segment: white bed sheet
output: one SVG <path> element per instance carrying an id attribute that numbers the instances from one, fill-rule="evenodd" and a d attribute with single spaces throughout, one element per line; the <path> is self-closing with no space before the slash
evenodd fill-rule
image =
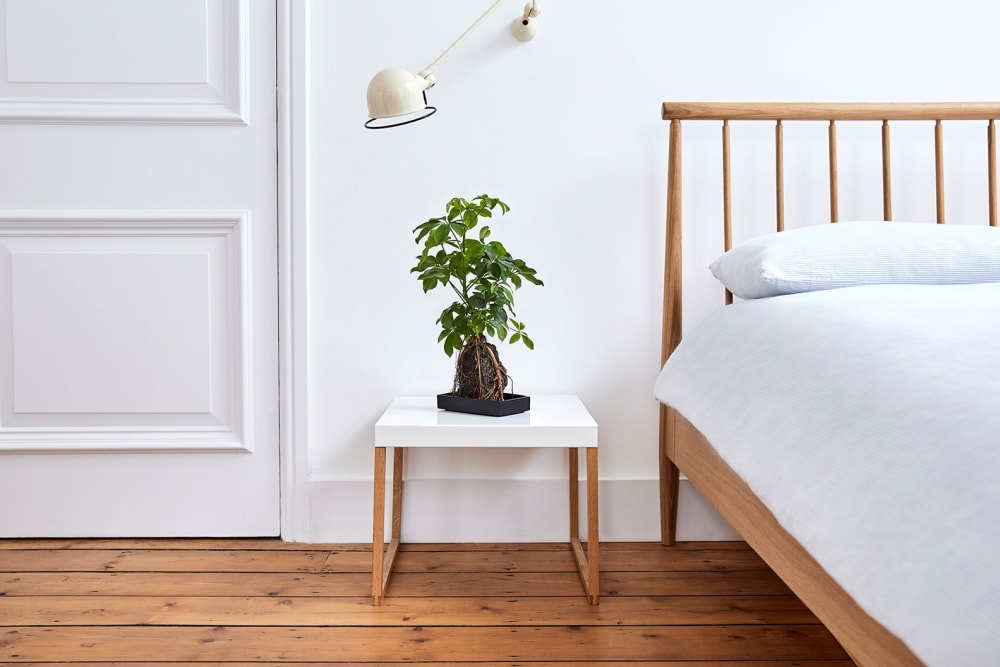
<path id="1" fill-rule="evenodd" d="M 1000 284 L 968 285 L 874 285 L 757 299 L 718 309 L 684 338 L 658 378 L 654 392 L 657 399 L 679 410 L 701 432 L 787 529 L 867 612 L 904 641 L 921 660 L 932 666 L 1000 666 L 1000 365 Z"/>

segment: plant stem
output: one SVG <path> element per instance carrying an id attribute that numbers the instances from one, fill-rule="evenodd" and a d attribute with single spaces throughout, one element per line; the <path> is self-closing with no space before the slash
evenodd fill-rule
<path id="1" fill-rule="evenodd" d="M 461 291 L 449 280 L 449 284 L 458 295 L 462 303 L 468 305 L 468 286 L 466 282 L 466 278 L 467 270 L 458 278 L 461 286 Z M 464 231 L 460 239 L 456 234 L 449 224 L 449 233 L 457 244 L 457 249 L 460 253 L 464 250 L 464 246 L 467 230 Z"/>
<path id="2" fill-rule="evenodd" d="M 462 303 L 467 305 L 468 303 L 466 296 L 459 289 L 454 283 L 453 281 L 449 280 L 449 286 L 455 291 Z"/>

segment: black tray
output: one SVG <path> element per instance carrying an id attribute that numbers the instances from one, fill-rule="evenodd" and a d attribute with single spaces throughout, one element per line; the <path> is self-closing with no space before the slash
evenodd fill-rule
<path id="1" fill-rule="evenodd" d="M 504 400 L 500 401 L 477 399 L 456 396 L 451 393 L 437 395 L 437 408 L 449 411 L 499 417 L 521 413 L 530 410 L 530 396 L 504 393 Z"/>

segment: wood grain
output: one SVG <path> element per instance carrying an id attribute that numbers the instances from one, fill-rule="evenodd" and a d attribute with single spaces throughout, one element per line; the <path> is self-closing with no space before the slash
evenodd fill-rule
<path id="1" fill-rule="evenodd" d="M 8 597 L 0 603 L 0 627 L 35 625 L 169 625 L 173 626 L 260 625 L 285 626 L 324 625 L 359 627 L 439 625 L 488 626 L 617 625 L 651 625 L 678 624 L 695 625 L 738 624 L 799 625 L 816 623 L 815 617 L 794 596 L 620 596 L 606 599 L 596 609 L 579 596 L 483 600 L 479 598 L 452 598 L 445 604 L 436 598 L 390 599 L 374 608 L 367 597 L 231 597 L 82 595 L 78 596 Z"/>
<path id="2" fill-rule="evenodd" d="M 680 342 L 682 331 L 682 130 L 681 121 L 676 119 L 670 122 L 664 262 L 663 303 L 661 317 L 661 345 L 660 368 Z M 670 416 L 664 407 L 660 405 L 658 420 L 658 454 L 661 544 L 674 545 L 676 536 L 677 520 L 676 508 L 679 488 L 679 472 L 667 453 L 671 429 Z"/>
<path id="3" fill-rule="evenodd" d="M 401 545 L 391 596 L 380 606 L 371 606 L 371 547 L 364 545 L 288 545 L 272 540 L 99 540 L 0 540 L 0 665 L 274 665 L 278 664 L 457 665 L 627 665 L 787 667 L 807 661 L 813 667 L 846 667 L 852 664 L 828 631 L 744 543 L 683 543 L 671 548 L 649 543 L 616 543 L 600 545 L 602 604 L 592 607 L 582 595 L 572 553 L 566 544 Z"/>
<path id="4" fill-rule="evenodd" d="M 618 659 L 626 654 L 630 660 L 737 660 L 796 659 L 804 642 L 810 645 L 810 654 L 817 659 L 842 658 L 843 651 L 822 626 L 718 626 L 659 626 L 654 629 L 631 626 L 500 627 L 276 627 L 173 627 L 155 626 L 123 627 L 26 627 L 6 632 L 0 648 L 0 659 L 12 664 L 41 660 L 106 661 L 148 660 L 154 654 L 162 661 L 188 663 L 255 659 L 290 662 L 320 660 L 340 662 L 399 661 L 403 658 L 420 661 L 447 661 L 454 656 L 490 661 L 534 661 L 555 659 L 589 662 Z"/>
<path id="5" fill-rule="evenodd" d="M 832 119 L 856 121 L 861 120 L 877 121 L 890 120 L 979 120 L 1000 118 L 1000 102 L 960 103 L 941 102 L 937 103 L 834 103 L 812 102 L 799 103 L 777 102 L 664 102 L 660 110 L 663 120 L 801 120 L 828 121 Z"/>
<path id="6" fill-rule="evenodd" d="M 882 161 L 883 205 L 883 219 L 886 221 L 892 221 L 892 197 L 891 174 L 891 142 L 890 137 L 891 133 L 889 121 L 883 121 L 881 130 L 882 144 Z"/>

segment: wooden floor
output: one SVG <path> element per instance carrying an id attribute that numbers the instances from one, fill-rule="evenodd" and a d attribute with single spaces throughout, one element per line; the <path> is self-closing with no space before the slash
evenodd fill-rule
<path id="1" fill-rule="evenodd" d="M 549 544 L 507 545 L 403 545 L 383 607 L 370 606 L 370 549 L 362 545 L 303 545 L 264 540 L 0 540 L 0 664 L 167 665 L 171 664 L 256 665 L 300 664 L 517 665 L 553 666 L 645 664 L 700 667 L 847 667 L 852 665 L 838 644 L 753 552 L 740 543 L 685 543 L 673 549 L 654 544 L 606 544 L 601 546 L 601 605 L 587 606 L 568 546 Z"/>

